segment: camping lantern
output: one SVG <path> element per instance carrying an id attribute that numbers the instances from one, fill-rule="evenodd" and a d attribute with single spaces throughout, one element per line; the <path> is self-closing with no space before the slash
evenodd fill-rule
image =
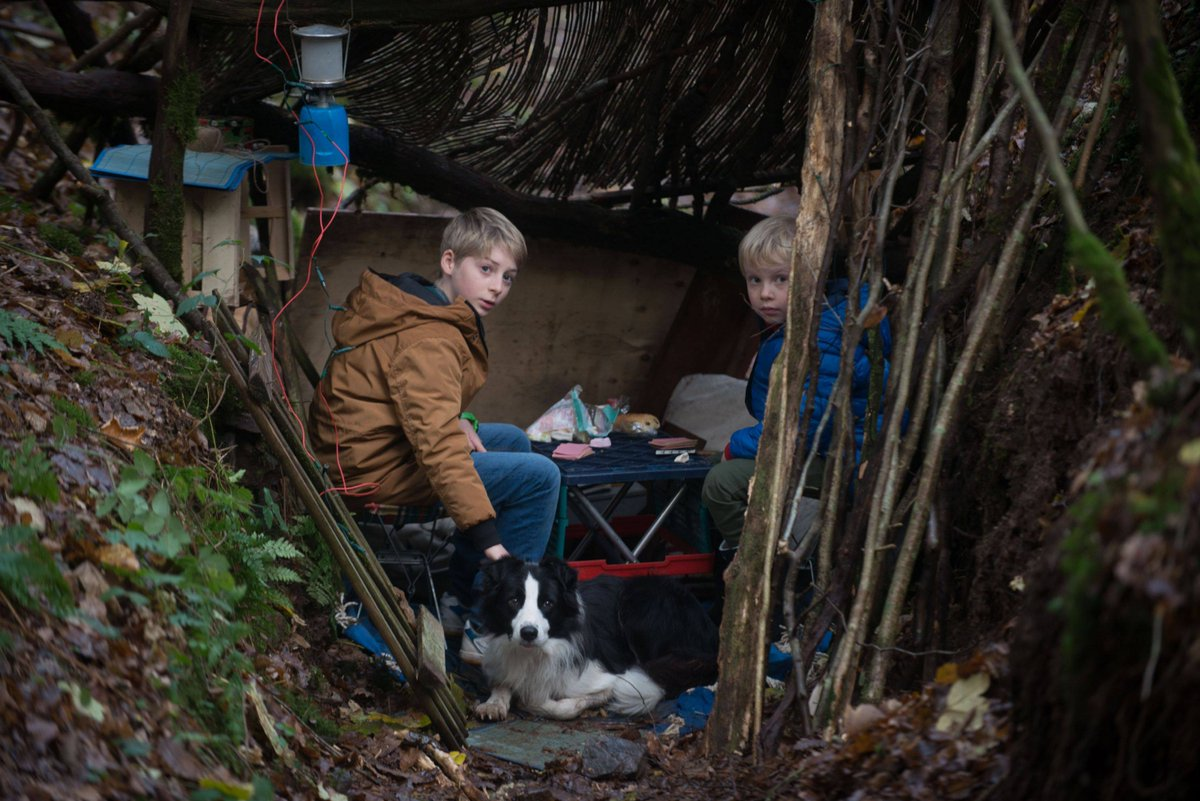
<path id="1" fill-rule="evenodd" d="M 348 164 L 349 140 L 348 120 L 345 108 L 333 102 L 332 89 L 344 83 L 347 51 L 345 46 L 349 31 L 345 28 L 321 24 L 294 29 L 292 37 L 300 39 L 300 83 L 306 88 L 305 101 L 299 115 L 301 130 L 299 138 L 300 162 L 313 166 L 339 166 Z"/>

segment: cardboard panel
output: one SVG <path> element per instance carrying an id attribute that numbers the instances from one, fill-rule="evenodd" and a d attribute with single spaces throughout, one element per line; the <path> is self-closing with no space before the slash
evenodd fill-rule
<path id="1" fill-rule="evenodd" d="M 488 384 L 471 406 L 481 420 L 510 422 L 525 427 L 576 383 L 582 385 L 585 401 L 598 402 L 615 395 L 642 396 L 649 381 L 651 366 L 679 310 L 695 272 L 693 267 L 669 261 L 548 240 L 529 241 L 530 254 L 505 302 L 486 318 L 485 331 L 491 354 Z M 314 275 L 288 312 L 314 364 L 323 365 L 330 349 L 327 331 L 331 318 L 328 303 L 340 304 L 368 266 L 386 274 L 410 271 L 433 277 L 436 273 L 441 234 L 448 218 L 397 214 L 341 213 L 328 229 L 314 259 L 329 285 L 327 298 Z M 310 210 L 298 255 L 295 290 L 304 286 L 315 231 L 320 230 L 316 210 Z M 306 410 L 309 397 L 298 399 Z"/>

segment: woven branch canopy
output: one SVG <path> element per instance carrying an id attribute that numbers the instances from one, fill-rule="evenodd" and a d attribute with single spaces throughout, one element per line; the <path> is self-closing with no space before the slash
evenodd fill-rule
<path id="1" fill-rule="evenodd" d="M 347 84 L 336 92 L 355 123 L 380 129 L 404 143 L 432 151 L 521 192 L 564 199 L 597 189 L 630 189 L 635 206 L 652 198 L 701 190 L 722 191 L 777 181 L 796 182 L 802 155 L 808 38 L 813 15 L 812 4 L 795 0 L 664 0 L 660 2 L 570 2 L 549 6 L 533 0 L 320 3 L 291 1 L 274 31 L 274 3 L 267 3 L 258 24 L 260 0 L 195 0 L 192 13 L 200 41 L 208 108 L 280 95 L 293 46 L 289 27 L 331 21 L 350 27 Z"/>

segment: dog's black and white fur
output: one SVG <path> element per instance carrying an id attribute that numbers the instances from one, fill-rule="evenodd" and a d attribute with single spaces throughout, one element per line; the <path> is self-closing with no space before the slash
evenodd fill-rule
<path id="1" fill-rule="evenodd" d="M 625 579 L 604 576 L 581 582 L 567 562 L 549 556 L 536 566 L 508 557 L 485 565 L 480 614 L 490 636 L 483 658 L 483 669 L 491 687 L 491 696 L 475 708 L 478 718 L 494 720 L 504 719 L 514 703 L 528 712 L 553 719 L 572 719 L 588 709 L 604 706 L 619 714 L 639 714 L 652 709 L 663 699 L 691 687 L 713 683 L 717 674 L 717 629 L 696 599 L 681 583 L 669 578 L 648 576 Z"/>

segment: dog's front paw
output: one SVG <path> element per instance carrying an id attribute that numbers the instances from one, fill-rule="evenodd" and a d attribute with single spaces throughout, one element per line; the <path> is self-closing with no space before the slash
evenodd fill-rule
<path id="1" fill-rule="evenodd" d="M 509 709 L 509 705 L 506 700 L 493 696 L 486 701 L 479 703 L 475 708 L 475 713 L 478 718 L 482 720 L 498 721 L 506 719 Z"/>

